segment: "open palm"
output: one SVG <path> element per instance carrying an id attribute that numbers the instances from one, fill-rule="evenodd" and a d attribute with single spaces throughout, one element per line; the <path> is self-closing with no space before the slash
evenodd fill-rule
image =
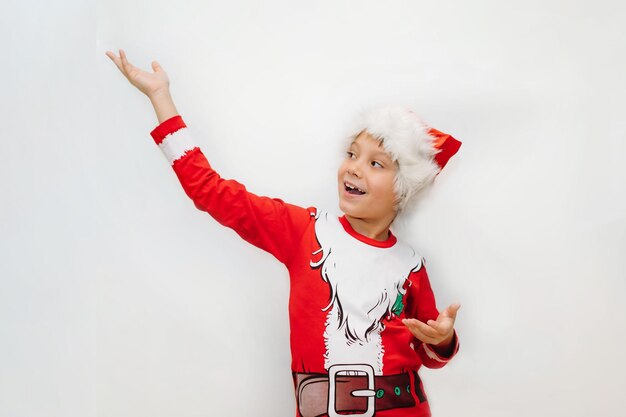
<path id="1" fill-rule="evenodd" d="M 152 61 L 152 68 L 154 72 L 145 71 L 129 63 L 127 59 L 124 51 L 120 48 L 120 57 L 116 56 L 113 52 L 107 50 L 106 55 L 115 63 L 118 68 L 131 84 L 149 97 L 158 93 L 169 89 L 169 79 L 166 73 L 157 61 Z"/>
<path id="2" fill-rule="evenodd" d="M 421 341 L 432 345 L 436 345 L 452 338 L 457 311 L 459 310 L 461 304 L 452 304 L 439 314 L 436 320 L 429 320 L 425 323 L 416 319 L 404 319 L 403 322 L 409 329 L 414 336 Z"/>

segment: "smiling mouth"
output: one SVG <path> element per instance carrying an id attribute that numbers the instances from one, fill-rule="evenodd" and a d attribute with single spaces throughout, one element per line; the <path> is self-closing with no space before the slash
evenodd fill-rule
<path id="1" fill-rule="evenodd" d="M 345 182 L 344 183 L 344 187 L 347 192 L 351 194 L 358 195 L 362 195 L 366 192 L 353 185 L 349 183 Z"/>

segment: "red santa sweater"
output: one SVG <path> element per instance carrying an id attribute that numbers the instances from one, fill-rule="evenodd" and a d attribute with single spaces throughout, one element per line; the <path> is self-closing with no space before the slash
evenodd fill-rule
<path id="1" fill-rule="evenodd" d="M 232 229 L 246 241 L 270 253 L 288 268 L 290 279 L 289 313 L 291 336 L 292 368 L 297 406 L 296 415 L 301 417 L 353 415 L 386 417 L 405 416 L 430 416 L 430 408 L 418 373 L 419 367 L 441 368 L 458 352 L 459 342 L 455 332 L 453 354 L 444 358 L 432 347 L 417 340 L 401 322 L 403 318 L 416 318 L 424 322 L 437 319 L 438 313 L 423 259 L 409 246 L 398 240 L 391 231 L 386 241 L 378 241 L 357 233 L 344 216 L 338 217 L 312 207 L 305 208 L 286 203 L 280 199 L 254 195 L 237 181 L 223 179 L 211 166 L 193 139 L 181 116 L 177 115 L 158 125 L 151 134 L 173 168 L 184 190 L 198 209 L 208 212 L 219 223 Z"/>

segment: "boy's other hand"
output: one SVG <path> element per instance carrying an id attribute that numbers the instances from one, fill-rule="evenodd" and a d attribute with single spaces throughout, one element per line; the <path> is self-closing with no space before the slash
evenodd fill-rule
<path id="1" fill-rule="evenodd" d="M 152 68 L 154 72 L 148 72 L 134 66 L 128 62 L 124 51 L 120 49 L 120 57 L 116 56 L 113 52 L 107 50 L 106 54 L 116 65 L 129 82 L 150 98 L 161 93 L 169 93 L 169 79 L 166 73 L 157 61 L 152 61 Z"/>
<path id="2" fill-rule="evenodd" d="M 454 325 L 457 313 L 460 308 L 460 304 L 452 304 L 440 313 L 436 320 L 429 320 L 425 323 L 419 320 L 413 318 L 407 319 L 403 319 L 402 321 L 416 338 L 424 343 L 434 345 L 445 349 L 452 341 L 454 333 Z"/>

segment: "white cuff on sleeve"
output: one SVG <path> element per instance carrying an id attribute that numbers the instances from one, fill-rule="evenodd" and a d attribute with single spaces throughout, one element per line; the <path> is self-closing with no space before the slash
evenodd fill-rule
<path id="1" fill-rule="evenodd" d="M 171 165 L 178 159 L 185 155 L 188 152 L 197 147 L 187 128 L 181 128 L 165 137 L 162 142 L 158 145 Z"/>
<path id="2" fill-rule="evenodd" d="M 440 356 L 431 349 L 428 345 L 424 343 L 422 346 L 424 350 L 428 357 L 439 362 L 444 363 L 448 362 L 449 360 L 450 359 L 445 359 Z"/>

